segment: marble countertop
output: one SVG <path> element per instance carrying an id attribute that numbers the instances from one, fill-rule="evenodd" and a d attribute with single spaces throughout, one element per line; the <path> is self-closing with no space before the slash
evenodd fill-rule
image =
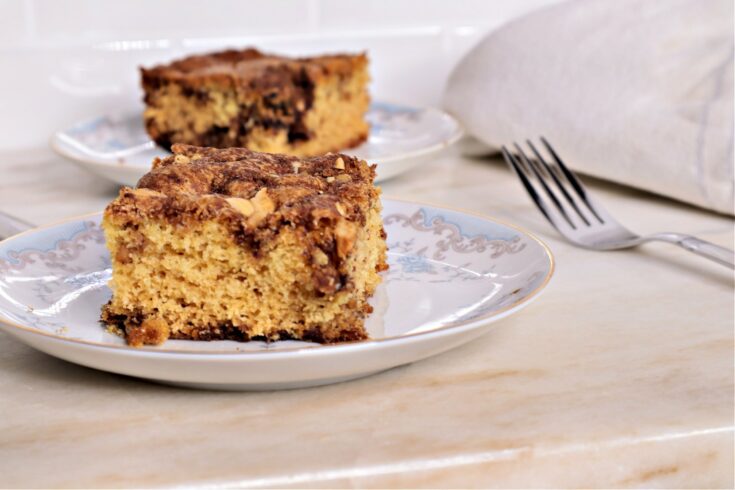
<path id="1" fill-rule="evenodd" d="M 666 244 L 652 244 L 634 251 L 599 253 L 568 246 L 543 220 L 517 182 L 499 161 L 463 158 L 453 148 L 422 169 L 383 184 L 385 195 L 445 204 L 491 215 L 530 229 L 548 243 L 557 258 L 557 273 L 542 298 L 474 343 L 427 360 L 356 381 L 313 389 L 262 393 L 222 393 L 178 389 L 83 368 L 41 354 L 0 333 L 0 487 L 148 487 L 152 486 L 275 487 L 724 487 L 733 488 L 733 333 L 735 304 L 732 272 Z M 115 194 L 117 186 L 88 174 L 44 149 L 29 153 L 0 155 L 0 209 L 39 224 L 101 209 Z M 637 232 L 676 231 L 690 233 L 726 246 L 733 246 L 733 220 L 625 188 L 591 180 L 590 185 L 615 216 Z"/>

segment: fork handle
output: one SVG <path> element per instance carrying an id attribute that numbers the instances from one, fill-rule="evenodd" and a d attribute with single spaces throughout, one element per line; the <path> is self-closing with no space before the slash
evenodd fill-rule
<path id="1" fill-rule="evenodd" d="M 676 233 L 660 233 L 649 237 L 652 239 L 663 241 L 675 244 L 684 249 L 715 262 L 735 270 L 735 252 L 731 250 L 693 236 Z"/>

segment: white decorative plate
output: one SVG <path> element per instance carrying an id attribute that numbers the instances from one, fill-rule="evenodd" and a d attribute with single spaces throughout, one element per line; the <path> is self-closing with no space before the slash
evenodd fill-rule
<path id="1" fill-rule="evenodd" d="M 491 323 L 515 312 L 529 303 L 545 287 L 553 271 L 553 259 L 546 245 L 522 230 L 474 215 L 412 202 L 384 200 L 384 221 L 388 237 L 390 269 L 372 302 L 375 310 L 366 323 L 372 340 L 348 344 L 324 345 L 295 341 L 237 343 L 233 341 L 202 342 L 171 340 L 158 347 L 131 348 L 118 336 L 108 333 L 98 321 L 101 307 L 109 298 L 110 261 L 99 224 L 100 213 L 33 230 L 0 242 L 0 328 L 36 349 L 68 361 L 107 371 L 174 384 L 213 389 L 276 389 L 314 386 L 356 378 L 433 356 L 468 342 L 487 331 Z"/>
<path id="2" fill-rule="evenodd" d="M 432 108 L 419 109 L 384 103 L 373 103 L 366 117 L 372 126 L 368 140 L 363 145 L 343 151 L 378 165 L 376 182 L 385 180 L 407 171 L 425 161 L 460 138 L 462 131 L 457 121 L 445 112 Z M 148 171 L 154 158 L 170 154 L 150 140 L 144 128 L 142 115 L 138 113 L 124 116 L 104 116 L 77 124 L 69 129 L 57 132 L 51 140 L 51 146 L 58 153 L 82 167 L 117 183 L 132 186 Z"/>

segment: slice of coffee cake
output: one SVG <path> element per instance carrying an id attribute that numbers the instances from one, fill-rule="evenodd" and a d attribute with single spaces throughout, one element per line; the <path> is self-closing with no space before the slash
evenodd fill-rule
<path id="1" fill-rule="evenodd" d="M 201 340 L 298 339 L 327 343 L 365 339 L 364 318 L 371 310 L 368 300 L 381 280 L 379 272 L 387 268 L 385 234 L 380 216 L 379 189 L 373 185 L 374 167 L 347 155 L 332 154 L 306 159 L 291 156 L 257 153 L 243 148 L 218 149 L 173 145 L 174 155 L 154 162 L 154 169 L 140 180 L 137 189 L 123 188 L 118 196 L 106 209 L 102 223 L 112 260 L 112 300 L 103 308 L 102 321 L 124 332 L 130 345 L 159 344 L 168 338 Z"/>
<path id="2" fill-rule="evenodd" d="M 322 154 L 356 146 L 367 138 L 369 127 L 364 117 L 369 105 L 367 59 L 365 55 L 337 55 L 306 58 L 289 58 L 264 54 L 254 49 L 232 50 L 185 58 L 168 64 L 141 70 L 146 107 L 144 115 L 146 129 L 153 140 L 167 148 L 174 143 L 180 143 L 221 148 L 244 147 L 257 151 L 305 156 Z"/>

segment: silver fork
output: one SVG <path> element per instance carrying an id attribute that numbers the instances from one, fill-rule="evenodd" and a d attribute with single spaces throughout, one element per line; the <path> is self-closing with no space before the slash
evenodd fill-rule
<path id="1" fill-rule="evenodd" d="M 692 236 L 673 232 L 664 232 L 643 236 L 637 235 L 620 224 L 606 210 L 596 203 L 573 172 L 568 169 L 545 138 L 541 137 L 541 141 L 551 159 L 545 159 L 530 140 L 525 140 L 532 154 L 530 159 L 519 145 L 514 143 L 514 153 L 503 145 L 502 153 L 507 163 L 512 167 L 536 205 L 549 222 L 568 240 L 581 247 L 597 250 L 615 250 L 635 247 L 649 241 L 662 241 L 675 244 L 684 249 L 723 265 L 735 269 L 735 253 L 731 250 Z"/>

